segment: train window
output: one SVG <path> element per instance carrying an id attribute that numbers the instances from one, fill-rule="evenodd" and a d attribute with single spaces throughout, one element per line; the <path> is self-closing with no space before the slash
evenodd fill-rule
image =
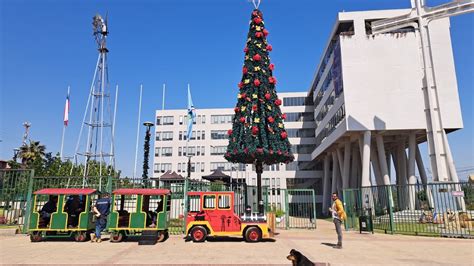
<path id="1" fill-rule="evenodd" d="M 39 217 L 38 226 L 40 228 L 48 228 L 50 223 L 52 213 L 56 212 L 57 211 L 58 199 L 58 195 L 37 195 L 36 198 L 35 211 L 39 213 Z"/>
<path id="2" fill-rule="evenodd" d="M 119 213 L 119 221 L 118 226 L 121 227 L 128 227 L 130 213 L 135 213 L 136 211 L 137 199 L 137 195 L 115 195 L 114 210 Z"/>
<path id="3" fill-rule="evenodd" d="M 204 202 L 203 203 L 203 209 L 215 209 L 215 195 L 204 195 L 203 198 Z"/>
<path id="4" fill-rule="evenodd" d="M 218 208 L 221 209 L 230 209 L 230 195 L 219 195 L 218 198 Z"/>
<path id="5" fill-rule="evenodd" d="M 66 203 L 65 201 L 63 212 L 67 213 L 68 217 L 67 222 L 68 220 L 68 227 L 72 227 L 74 228 L 78 226 L 80 213 L 85 212 L 86 198 L 88 197 L 85 195 L 66 195 L 65 197 Z"/>
<path id="6" fill-rule="evenodd" d="M 188 211 L 191 212 L 199 212 L 200 210 L 200 196 L 198 195 L 191 195 L 193 196 L 189 196 L 188 201 Z"/>

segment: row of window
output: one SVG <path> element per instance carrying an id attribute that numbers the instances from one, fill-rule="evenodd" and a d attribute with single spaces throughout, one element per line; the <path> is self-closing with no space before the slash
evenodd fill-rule
<path id="1" fill-rule="evenodd" d="M 156 141 L 172 141 L 173 139 L 173 132 L 171 131 L 164 131 L 162 132 L 156 132 Z"/>
<path id="2" fill-rule="evenodd" d="M 165 173 L 167 171 L 171 171 L 172 169 L 172 164 L 170 163 L 155 163 L 154 166 L 154 172 L 157 173 Z"/>
<path id="3" fill-rule="evenodd" d="M 213 171 L 218 170 L 218 169 L 222 171 L 245 171 L 246 169 L 246 165 L 244 164 L 236 164 L 228 162 L 211 162 L 210 165 L 211 169 L 209 170 Z"/>
<path id="4" fill-rule="evenodd" d="M 178 156 L 204 156 L 205 154 L 205 146 L 190 146 L 186 147 L 178 147 Z"/>
<path id="5" fill-rule="evenodd" d="M 211 115 L 211 124 L 228 124 L 232 123 L 232 122 L 234 115 Z"/>
<path id="6" fill-rule="evenodd" d="M 191 134 L 190 140 L 205 140 L 205 131 L 203 130 L 193 130 Z M 187 140 L 187 131 L 179 131 L 179 135 L 178 139 L 181 140 Z"/>
<path id="7" fill-rule="evenodd" d="M 315 132 L 313 128 L 304 128 L 302 129 L 286 129 L 287 133 L 289 138 L 296 138 L 313 137 L 315 136 Z"/>
<path id="8" fill-rule="evenodd" d="M 286 106 L 300 106 L 313 105 L 313 102 L 311 97 L 287 97 L 283 98 L 283 105 Z"/>
<path id="9" fill-rule="evenodd" d="M 308 112 L 295 112 L 293 113 L 286 113 L 286 117 L 285 122 L 301 122 L 314 121 L 314 118 L 312 113 Z"/>
<path id="10" fill-rule="evenodd" d="M 172 147 L 155 147 L 155 157 L 171 157 L 172 155 Z"/>
<path id="11" fill-rule="evenodd" d="M 193 162 L 190 164 L 191 168 L 191 172 L 205 172 L 205 169 L 204 162 Z M 182 173 L 187 173 L 188 171 L 187 172 L 188 163 L 178 163 L 177 168 L 177 172 L 179 173 L 184 172 Z"/>
<path id="12" fill-rule="evenodd" d="M 227 131 L 228 130 L 211 130 L 211 139 L 226 139 L 228 138 Z"/>
<path id="13" fill-rule="evenodd" d="M 213 155 L 223 155 L 225 154 L 227 150 L 227 146 L 211 146 L 211 150 L 210 154 Z"/>
<path id="14" fill-rule="evenodd" d="M 313 91 L 315 91 L 316 90 L 323 75 L 326 69 L 326 67 L 330 61 L 331 56 L 334 50 L 340 49 L 338 39 L 333 39 L 335 40 L 332 40 L 324 57 L 322 60 L 321 65 L 318 70 L 315 80 L 313 84 Z M 317 101 L 315 103 L 316 107 L 317 105 Z"/>
<path id="15" fill-rule="evenodd" d="M 285 165 L 287 166 L 285 166 L 286 171 L 311 171 L 322 170 L 322 166 L 318 163 L 311 161 L 302 161 L 296 162 L 298 161 L 294 161 Z"/>
<path id="16" fill-rule="evenodd" d="M 317 147 L 313 144 L 299 144 L 297 145 L 293 145 L 291 146 L 291 150 L 293 154 L 311 154 L 314 150 Z"/>
<path id="17" fill-rule="evenodd" d="M 326 137 L 330 135 L 344 118 L 345 116 L 345 108 L 343 104 L 336 112 L 326 125 L 324 129 L 317 135 L 316 140 L 316 147 L 318 147 Z"/>

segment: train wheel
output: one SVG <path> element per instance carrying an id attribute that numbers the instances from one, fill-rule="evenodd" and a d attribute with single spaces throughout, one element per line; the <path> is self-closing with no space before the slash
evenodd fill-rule
<path id="1" fill-rule="evenodd" d="M 37 231 L 33 231 L 32 233 L 31 231 L 30 237 L 30 241 L 33 242 L 41 242 L 43 240 L 42 233 L 43 232 Z"/>
<path id="2" fill-rule="evenodd" d="M 157 239 L 157 242 L 164 242 L 168 237 L 168 232 L 166 231 L 161 231 L 160 230 L 159 235 Z"/>
<path id="3" fill-rule="evenodd" d="M 197 227 L 193 227 L 190 233 L 191 234 L 191 238 L 193 241 L 194 242 L 204 242 L 207 236 L 207 231 L 204 227 L 200 226 L 195 226 Z"/>
<path id="4" fill-rule="evenodd" d="M 124 237 L 124 233 L 120 231 L 119 232 L 115 232 L 111 233 L 110 240 L 110 242 L 117 243 L 123 241 Z"/>
<path id="5" fill-rule="evenodd" d="M 87 240 L 87 232 L 85 231 L 77 231 L 79 232 L 75 233 L 74 238 L 76 242 L 83 242 Z"/>
<path id="6" fill-rule="evenodd" d="M 247 229 L 245 233 L 245 240 L 248 242 L 257 242 L 261 240 L 262 236 L 262 234 L 259 228 L 255 227 L 251 227 Z"/>

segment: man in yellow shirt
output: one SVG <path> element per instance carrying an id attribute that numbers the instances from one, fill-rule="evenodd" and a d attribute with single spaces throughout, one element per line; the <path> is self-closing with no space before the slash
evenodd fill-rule
<path id="1" fill-rule="evenodd" d="M 328 209 L 331 212 L 334 224 L 335 224 L 336 232 L 337 232 L 338 240 L 337 245 L 333 248 L 342 249 L 342 231 L 341 226 L 342 222 L 346 219 L 346 214 L 344 210 L 343 204 L 340 199 L 338 199 L 337 193 L 332 193 L 332 198 L 333 202 L 332 207 Z"/>

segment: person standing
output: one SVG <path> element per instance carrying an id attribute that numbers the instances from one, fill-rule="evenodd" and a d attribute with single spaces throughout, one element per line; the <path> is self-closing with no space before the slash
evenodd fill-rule
<path id="1" fill-rule="evenodd" d="M 337 245 L 333 248 L 342 249 L 342 231 L 341 226 L 342 222 L 346 219 L 346 214 L 344 210 L 343 205 L 340 199 L 338 198 L 337 193 L 332 193 L 332 198 L 333 202 L 332 207 L 328 209 L 331 212 L 336 231 L 337 232 L 338 240 Z"/>
<path id="2" fill-rule="evenodd" d="M 110 207 L 111 203 L 110 201 L 110 197 L 108 193 L 104 193 L 101 198 L 97 200 L 95 206 L 93 207 L 93 211 L 95 215 L 97 218 L 95 226 L 96 226 L 95 233 L 91 233 L 91 242 L 98 242 L 98 243 L 102 242 L 101 237 L 101 232 L 106 228 L 107 222 L 107 218 L 110 211 Z"/>

